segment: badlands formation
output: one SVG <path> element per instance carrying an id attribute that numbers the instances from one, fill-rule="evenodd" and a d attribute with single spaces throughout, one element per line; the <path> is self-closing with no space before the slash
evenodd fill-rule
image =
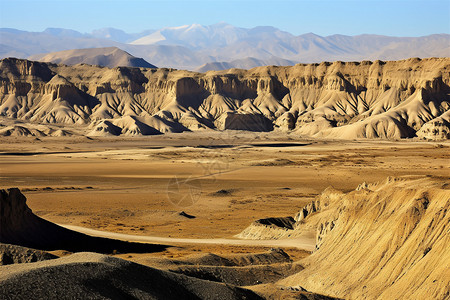
<path id="1" fill-rule="evenodd" d="M 0 299 L 62 298 L 203 299 L 448 299 L 450 295 L 450 223 L 449 130 L 450 60 L 446 58 L 412 59 L 402 61 L 346 63 L 340 62 L 280 67 L 259 67 L 247 71 L 235 69 L 202 73 L 165 69 L 116 67 L 110 68 L 81 64 L 70 66 L 8 58 L 0 63 Z"/>
<path id="2" fill-rule="evenodd" d="M 87 298 L 131 297 L 141 299 L 302 299 L 447 299 L 449 295 L 449 204 L 449 141 L 396 141 L 370 140 L 344 141 L 300 139 L 291 134 L 233 132 L 229 137 L 226 132 L 157 135 L 146 137 L 81 138 L 77 137 L 2 137 L 0 161 L 2 185 L 21 187 L 0 191 L 0 280 L 0 298 Z M 192 205 L 180 206 L 174 202 L 173 193 L 192 199 Z M 170 184 L 174 178 L 180 183 L 176 189 Z"/>
<path id="3" fill-rule="evenodd" d="M 292 131 L 301 136 L 347 139 L 366 138 L 378 138 L 395 139 L 417 137 L 423 139 L 448 139 L 450 133 L 449 124 L 450 62 L 448 58 L 411 59 L 400 61 L 377 61 L 321 63 L 288 67 L 259 67 L 247 71 L 235 69 L 198 73 L 168 69 L 152 69 L 119 67 L 111 69 L 86 65 L 65 66 L 10 58 L 0 61 L 0 97 L 1 135 L 80 135 L 97 136 L 120 135 L 151 135 L 171 132 L 221 130 L 226 129 L 256 131 Z"/>
<path id="4" fill-rule="evenodd" d="M 91 237 L 59 227 L 34 215 L 26 205 L 24 196 L 16 189 L 2 190 L 0 196 L 2 225 L 0 233 L 0 282 L 0 297 L 19 298 L 48 297 L 55 299 L 63 297 L 76 298 L 89 296 L 101 299 L 128 297 L 140 299 L 336 299 L 323 294 L 348 299 L 446 299 L 450 294 L 449 276 L 450 258 L 448 249 L 450 224 L 450 193 L 448 185 L 440 180 L 421 177 L 389 178 L 385 181 L 372 184 L 363 183 L 353 191 L 347 193 L 329 188 L 300 210 L 294 217 L 259 220 L 241 233 L 240 238 L 262 239 L 281 239 L 280 232 L 284 231 L 284 238 L 299 236 L 311 230 L 316 231 L 316 250 L 310 255 L 296 261 L 280 248 L 258 253 L 225 255 L 206 254 L 182 256 L 156 257 L 150 253 L 161 251 L 158 246 Z M 70 249 L 78 253 L 48 252 L 16 246 L 34 241 L 43 250 Z M 89 252 L 78 252 L 86 250 L 99 252 L 98 245 L 112 245 L 105 253 L 113 253 L 116 257 Z M 137 252 L 136 244 L 146 248 L 147 257 L 125 254 Z M 55 245 L 52 239 L 72 241 Z M 117 256 L 115 248 L 126 255 Z"/>

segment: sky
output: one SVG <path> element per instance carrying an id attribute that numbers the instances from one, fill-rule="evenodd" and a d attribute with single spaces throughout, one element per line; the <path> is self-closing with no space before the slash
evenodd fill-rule
<path id="1" fill-rule="evenodd" d="M 185 1 L 129 0 L 81 0 L 77 1 L 67 0 L 0 0 L 0 27 L 13 28 L 30 31 L 42 31 L 49 27 L 73 29 L 85 33 L 96 29 L 108 27 L 118 28 L 130 33 L 140 32 L 147 29 L 155 29 L 192 24 L 210 25 L 220 22 L 225 22 L 239 27 L 250 28 L 257 26 L 273 26 L 296 35 L 312 32 L 324 36 L 335 34 L 355 35 L 362 34 L 377 34 L 395 36 L 420 36 L 437 33 L 450 33 L 450 1 L 390 0 L 375 1 L 365 0 L 330 1 L 314 0 L 277 0 L 273 1 L 239 0 L 218 1 L 212 0 Z"/>

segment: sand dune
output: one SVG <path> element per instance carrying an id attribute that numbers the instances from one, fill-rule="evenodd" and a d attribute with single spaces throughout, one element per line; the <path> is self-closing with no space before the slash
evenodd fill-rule
<path id="1" fill-rule="evenodd" d="M 444 139 L 448 138 L 449 82 L 449 59 L 443 58 L 413 59 L 394 62 L 326 63 L 285 67 L 261 67 L 246 71 L 242 70 L 213 71 L 203 74 L 165 69 L 131 69 L 123 67 L 111 69 L 82 65 L 69 67 L 14 59 L 5 59 L 0 62 L 1 79 L 4 88 L 0 91 L 0 116 L 42 124 L 65 124 L 80 129 L 82 135 L 145 135 L 196 130 L 225 129 L 260 131 L 292 131 L 299 135 L 344 139 L 367 138 L 400 139 L 418 136 L 429 139 Z M 31 129 L 17 129 L 2 129 L 2 134 L 40 135 Z"/>

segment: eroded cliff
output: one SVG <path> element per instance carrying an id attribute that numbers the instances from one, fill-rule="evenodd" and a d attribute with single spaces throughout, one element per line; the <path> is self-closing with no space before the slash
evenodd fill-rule
<path id="1" fill-rule="evenodd" d="M 169 69 L 119 68 L 109 68 L 86 65 L 64 66 L 9 58 L 0 61 L 0 116 L 44 124 L 74 124 L 90 135 L 142 135 L 191 130 L 226 129 L 262 131 L 276 130 L 293 131 L 300 135 L 340 138 L 404 138 L 417 136 L 429 139 L 444 139 L 449 137 L 450 81 L 450 58 L 412 59 L 388 62 L 376 61 L 301 64 L 291 67 L 260 67 L 249 70 L 234 69 L 199 73 Z M 11 125 L 7 134 L 17 134 L 18 129 Z"/>
<path id="2" fill-rule="evenodd" d="M 450 192 L 446 181 L 435 181 L 428 178 L 389 178 L 384 182 L 360 185 L 355 191 L 344 193 L 331 190 L 325 191 L 319 198 L 321 205 L 321 211 L 311 216 L 317 220 L 317 251 L 303 261 L 306 269 L 281 281 L 283 285 L 300 285 L 305 288 L 318 292 L 322 291 L 340 297 L 352 299 L 447 299 L 450 293 L 449 285 L 450 279 L 449 238 L 450 221 L 449 208 Z"/>
<path id="3" fill-rule="evenodd" d="M 385 181 L 371 184 L 362 183 L 353 191 L 346 193 L 331 188 L 327 189 L 313 201 L 301 209 L 290 224 L 278 222 L 267 225 L 267 219 L 256 221 L 242 232 L 238 237 L 252 239 L 279 239 L 299 237 L 313 230 L 316 236 L 316 245 L 313 254 L 299 262 L 304 266 L 303 270 L 278 282 L 281 286 L 292 287 L 301 287 L 318 293 L 322 293 L 345 299 L 447 299 L 450 294 L 450 254 L 448 247 L 450 240 L 450 192 L 447 182 L 443 179 L 409 176 L 411 177 L 387 178 Z M 269 220 L 280 220 L 280 218 L 272 218 Z"/>

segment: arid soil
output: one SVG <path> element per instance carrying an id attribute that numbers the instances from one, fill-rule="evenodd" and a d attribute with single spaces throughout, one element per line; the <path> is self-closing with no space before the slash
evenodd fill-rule
<path id="1" fill-rule="evenodd" d="M 26 196 L 30 207 L 36 214 L 52 222 L 114 232 L 167 237 L 202 238 L 229 238 L 239 233 L 254 220 L 276 216 L 289 216 L 296 212 L 329 186 L 345 191 L 353 190 L 359 183 L 383 180 L 388 176 L 421 175 L 440 177 L 449 175 L 449 142 L 441 143 L 373 141 L 321 141 L 297 140 L 289 135 L 263 134 L 213 134 L 208 137 L 193 133 L 178 135 L 122 140 L 99 138 L 92 140 L 78 140 L 50 138 L 32 143 L 16 138 L 2 138 L 0 161 L 0 174 L 3 187 L 19 187 Z M 190 218 L 180 215 L 182 211 L 196 218 Z M 174 180 L 179 180 L 180 186 L 178 191 Z"/>
<path id="2" fill-rule="evenodd" d="M 327 187 L 346 193 L 354 190 L 362 183 L 384 182 L 387 177 L 425 178 L 416 185 L 431 182 L 443 187 L 449 184 L 449 142 L 424 142 L 413 140 L 392 141 L 380 140 L 319 140 L 301 139 L 285 132 L 255 133 L 236 131 L 223 132 L 168 134 L 161 136 L 126 138 L 67 138 L 44 137 L 33 140 L 29 137 L 3 137 L 0 147 L 0 167 L 1 187 L 19 187 L 27 199 L 27 204 L 35 214 L 53 223 L 115 233 L 166 238 L 218 240 L 217 244 L 168 241 L 166 249 L 150 253 L 135 253 L 111 252 L 116 257 L 161 270 L 187 275 L 200 279 L 248 287 L 258 295 L 270 299 L 296 298 L 302 295 L 311 299 L 326 299 L 319 295 L 308 294 L 298 282 L 305 282 L 308 291 L 334 296 L 360 298 L 361 294 L 357 283 L 347 292 L 337 278 L 333 286 L 323 286 L 315 281 L 307 281 L 304 274 L 314 274 L 316 280 L 322 280 L 329 268 L 332 276 L 338 272 L 328 266 L 321 253 L 332 252 L 329 243 L 313 255 L 301 247 L 281 246 L 281 250 L 251 241 L 242 245 L 222 244 L 221 240 L 233 239 L 257 219 L 294 216 L 307 204 L 328 194 L 323 192 Z M 57 268 L 58 263 L 42 263 L 31 268 L 10 269 L 23 274 Z M 301 237 L 315 241 L 318 231 L 313 225 L 304 227 Z M 74 261 L 74 269 L 82 267 L 83 255 L 61 261 L 62 265 Z M 102 268 L 110 268 L 103 264 L 109 258 L 86 256 L 85 260 L 94 262 Z M 306 220 L 304 224 L 317 224 L 328 215 L 327 211 Z M 49 253 L 64 258 L 72 253 L 60 249 Z M 7 257 L 24 257 L 28 254 L 12 249 Z M 192 292 L 203 296 L 205 286 L 195 281 L 202 289 Z M 111 261 L 117 271 L 124 264 L 120 261 Z M 234 289 L 229 297 L 236 297 L 242 290 Z M 330 238 L 340 240 L 339 229 Z M 376 297 L 381 295 L 371 289 L 370 295 Z M 358 221 L 345 216 L 349 223 Z M 381 289 L 389 287 L 384 283 L 379 285 Z M 157 273 L 163 276 L 173 276 L 168 273 Z M 348 239 L 341 242 L 348 247 Z M 9 285 L 15 283 L 5 277 Z"/>

